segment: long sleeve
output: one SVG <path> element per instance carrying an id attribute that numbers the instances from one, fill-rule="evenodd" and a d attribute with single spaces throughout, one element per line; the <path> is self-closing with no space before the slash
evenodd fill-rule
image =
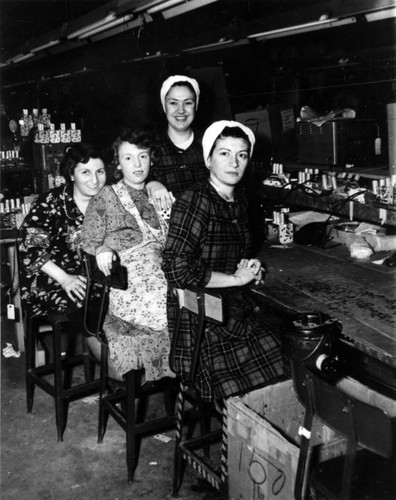
<path id="1" fill-rule="evenodd" d="M 52 260 L 58 265 L 64 265 L 67 261 L 71 270 L 79 268 L 75 260 L 75 252 L 79 229 L 83 216 L 74 203 L 69 188 L 61 187 L 52 190 L 38 197 L 24 221 L 20 230 L 21 243 L 19 247 L 20 258 L 27 275 L 39 272 L 41 268 L 47 261 Z"/>
<path id="2" fill-rule="evenodd" d="M 188 286 L 199 287 L 205 287 L 210 280 L 211 272 L 209 268 L 202 258 L 201 251 L 202 245 L 206 238 L 209 218 L 209 206 L 210 202 L 207 197 L 202 197 L 199 191 L 185 191 L 174 205 L 172 212 L 169 230 L 164 252 L 164 259 L 163 268 L 169 283 L 173 286 L 183 288 Z"/>

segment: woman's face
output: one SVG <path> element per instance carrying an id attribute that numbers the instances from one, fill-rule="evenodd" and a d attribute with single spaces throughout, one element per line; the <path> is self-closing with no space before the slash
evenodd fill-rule
<path id="1" fill-rule="evenodd" d="M 151 163 L 150 148 L 144 149 L 139 148 L 137 145 L 126 142 L 122 142 L 118 149 L 118 156 L 119 162 L 123 175 L 125 183 L 137 189 L 142 189 L 145 181 L 149 173 Z"/>
<path id="2" fill-rule="evenodd" d="M 194 92 L 189 87 L 177 85 L 172 87 L 171 87 L 165 97 L 165 111 L 168 123 L 168 126 L 178 132 L 182 132 L 186 131 L 190 128 L 195 117 L 196 109 L 196 97 Z"/>
<path id="3" fill-rule="evenodd" d="M 217 139 L 212 155 L 206 161 L 206 165 L 210 171 L 210 176 L 217 184 L 221 184 L 228 187 L 235 186 L 242 178 L 248 164 L 249 158 L 249 146 L 246 140 L 241 138 L 227 137 Z"/>
<path id="4" fill-rule="evenodd" d="M 71 180 L 74 182 L 74 187 L 82 196 L 92 197 L 99 193 L 105 184 L 106 180 L 106 173 L 103 161 L 98 158 L 92 158 L 86 163 L 78 163 L 74 170 Z"/>

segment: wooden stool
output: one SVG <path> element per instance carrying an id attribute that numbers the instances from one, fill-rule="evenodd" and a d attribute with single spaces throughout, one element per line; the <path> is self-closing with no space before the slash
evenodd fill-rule
<path id="1" fill-rule="evenodd" d="M 102 328 L 108 306 L 109 285 L 105 282 L 101 283 L 95 282 L 85 254 L 83 254 L 87 278 L 87 291 L 84 309 L 84 324 L 87 332 L 91 337 L 88 344 L 92 345 L 93 351 L 100 360 L 100 390 L 98 432 L 98 443 L 102 442 L 105 435 L 109 414 L 126 433 L 126 455 L 128 482 L 132 482 L 136 468 L 138 464 L 141 440 L 143 436 L 155 434 L 175 427 L 176 419 L 174 408 L 176 390 L 174 386 L 176 380 L 166 377 L 154 382 L 147 383 L 142 385 L 141 380 L 145 370 L 131 370 L 121 377 L 117 374 L 109 361 L 109 352 L 107 344 L 107 340 Z M 151 394 L 162 393 L 164 397 L 165 415 L 157 418 L 146 420 L 146 413 L 148 398 Z"/>
<path id="2" fill-rule="evenodd" d="M 178 338 L 182 309 L 186 309 L 198 317 L 198 322 L 192 333 L 195 339 L 190 376 L 190 381 L 181 381 L 178 395 L 177 410 L 176 437 L 172 496 L 177 497 L 182 483 L 186 462 L 190 465 L 208 482 L 223 495 L 227 495 L 227 407 L 224 403 L 221 408 L 212 403 L 204 402 L 194 384 L 202 343 L 205 333 L 205 324 L 207 317 L 218 322 L 222 322 L 222 299 L 201 291 L 183 290 L 177 290 L 179 305 L 179 309 L 172 341 L 170 361 L 171 367 L 174 372 L 174 361 Z M 217 467 L 211 463 L 211 448 L 213 444 L 221 442 L 220 460 Z M 193 435 L 196 424 L 199 424 L 200 432 L 197 436 Z M 214 418 L 217 422 L 217 429 L 212 430 L 212 422 Z M 210 309 L 206 306 L 209 302 L 211 305 Z M 189 409 L 185 406 L 187 402 Z"/>
<path id="3" fill-rule="evenodd" d="M 54 398 L 58 441 L 63 441 L 63 434 L 66 427 L 69 402 L 99 391 L 99 379 L 93 381 L 93 376 L 95 365 L 86 343 L 86 338 L 82 335 L 83 352 L 76 355 L 76 332 L 72 331 L 70 318 L 65 315 L 52 314 L 40 317 L 32 317 L 27 313 L 26 322 L 25 344 L 26 354 L 26 386 L 27 408 L 28 413 L 32 412 L 35 386 L 39 387 Z M 40 366 L 36 366 L 36 354 L 38 341 L 44 336 L 52 336 L 52 359 Z M 84 368 L 85 383 L 72 385 L 73 368 L 82 364 Z M 62 352 L 62 344 L 61 339 L 62 335 L 73 336 L 69 338 L 68 346 L 66 352 Z M 45 332 L 40 331 L 45 327 Z"/>

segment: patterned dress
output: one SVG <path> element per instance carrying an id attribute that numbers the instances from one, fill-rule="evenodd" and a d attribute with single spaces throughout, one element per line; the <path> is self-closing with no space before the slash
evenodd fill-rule
<path id="1" fill-rule="evenodd" d="M 246 201 L 243 192 L 235 192 L 235 202 L 228 202 L 221 198 L 207 180 L 200 185 L 182 194 L 173 207 L 168 236 L 164 252 L 163 268 L 170 286 L 176 288 L 196 287 L 204 289 L 209 281 L 213 270 L 233 275 L 241 258 L 249 258 L 250 242 Z M 222 295 L 226 321 L 223 325 L 208 323 L 200 357 L 200 362 L 195 383 L 203 398 L 208 401 L 250 391 L 277 379 L 283 375 L 283 366 L 279 340 L 273 331 L 263 326 L 262 320 L 264 313 L 260 312 L 249 291 L 249 286 L 218 289 L 211 288 L 207 291 Z M 176 351 L 176 372 L 188 381 L 190 369 L 192 344 L 191 329 L 197 319 L 184 309 L 181 324 L 181 333 Z M 174 329 L 177 304 L 174 294 L 168 290 L 168 320 L 171 337 Z"/>
<path id="2" fill-rule="evenodd" d="M 59 283 L 40 270 L 42 266 L 50 260 L 68 273 L 77 275 L 82 273 L 82 265 L 77 252 L 79 237 L 84 216 L 78 208 L 73 199 L 73 184 L 55 188 L 46 193 L 39 195 L 22 225 L 19 234 L 21 241 L 19 247 L 20 277 L 21 297 L 25 308 L 34 316 L 43 315 L 53 312 L 58 313 L 68 313 L 76 310 L 76 306 L 69 298 Z"/>
<path id="3" fill-rule="evenodd" d="M 160 151 L 160 157 L 159 162 L 151 167 L 149 180 L 155 180 L 161 182 L 177 199 L 184 190 L 188 189 L 198 182 L 208 177 L 208 170 L 204 164 L 202 152 L 202 134 L 195 132 L 192 144 L 185 150 L 178 148 L 171 140 L 167 134 L 165 134 L 159 138 L 156 144 Z"/>
<path id="4" fill-rule="evenodd" d="M 108 342 L 111 361 L 120 376 L 133 369 L 144 368 L 146 381 L 154 380 L 167 376 L 173 377 L 168 361 L 170 346 L 167 324 L 166 302 L 167 284 L 164 274 L 161 269 L 162 259 L 161 252 L 164 246 L 167 228 L 166 224 L 157 214 L 154 208 L 149 202 L 146 190 L 136 190 L 119 181 L 116 185 L 104 187 L 102 191 L 90 201 L 85 217 L 82 234 L 82 249 L 95 255 L 102 251 L 111 249 L 119 255 L 121 263 L 128 271 L 128 290 L 111 289 L 109 307 L 103 326 Z"/>

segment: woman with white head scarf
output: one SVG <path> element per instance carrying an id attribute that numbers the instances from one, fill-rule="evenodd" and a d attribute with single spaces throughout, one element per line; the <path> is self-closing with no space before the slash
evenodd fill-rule
<path id="1" fill-rule="evenodd" d="M 198 82 L 194 79 L 184 75 L 173 75 L 163 82 L 160 92 L 161 103 L 167 119 L 167 131 L 158 139 L 157 146 L 160 151 L 160 159 L 157 165 L 153 167 L 149 180 L 160 181 L 176 199 L 186 189 L 208 176 L 202 157 L 201 133 L 193 130 L 192 126 L 198 106 L 200 94 Z M 166 191 L 158 191 L 151 189 L 154 202 L 166 204 Z"/>
<path id="2" fill-rule="evenodd" d="M 279 340 L 274 334 L 263 327 L 263 316 L 249 291 L 249 284 L 261 282 L 263 270 L 260 261 L 250 255 L 251 240 L 248 221 L 246 196 L 240 184 L 253 151 L 255 140 L 253 132 L 242 124 L 232 121 L 220 121 L 212 124 L 205 132 L 202 143 L 204 159 L 210 178 L 183 193 L 174 204 L 165 250 L 163 267 L 169 284 L 168 299 L 168 325 L 172 336 L 178 304 L 172 289 L 181 288 L 206 289 L 222 296 L 225 310 L 226 323 L 222 325 L 208 323 L 200 355 L 200 361 L 195 382 L 204 400 L 210 401 L 246 392 L 273 382 L 284 374 Z M 178 374 L 188 379 L 191 362 L 191 328 L 193 320 L 187 311 L 183 310 L 181 323 L 182 333 L 176 350 L 175 367 Z"/>

